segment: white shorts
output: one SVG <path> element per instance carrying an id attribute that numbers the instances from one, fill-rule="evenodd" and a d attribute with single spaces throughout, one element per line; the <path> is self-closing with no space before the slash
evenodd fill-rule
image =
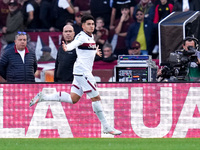
<path id="1" fill-rule="evenodd" d="M 99 93 L 96 88 L 96 83 L 95 79 L 92 74 L 90 75 L 74 75 L 74 79 L 72 83 L 72 85 L 71 92 L 74 93 L 75 93 L 81 97 L 83 94 L 84 93 L 85 93 L 91 98 L 95 97 L 99 95 Z"/>

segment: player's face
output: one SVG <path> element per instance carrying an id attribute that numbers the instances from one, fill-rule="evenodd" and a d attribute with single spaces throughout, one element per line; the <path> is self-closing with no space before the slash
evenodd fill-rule
<path id="1" fill-rule="evenodd" d="M 24 50 L 27 44 L 27 36 L 25 35 L 19 35 L 15 41 L 15 43 L 17 50 Z"/>
<path id="2" fill-rule="evenodd" d="M 193 41 L 187 41 L 186 41 L 184 46 L 183 44 L 183 49 L 188 50 L 189 45 L 190 46 L 194 48 L 195 48 L 195 42 Z"/>
<path id="3" fill-rule="evenodd" d="M 64 25 L 63 32 L 63 37 L 65 41 L 69 43 L 70 42 L 74 39 L 75 33 L 73 27 L 70 25 L 66 25 L 65 27 Z"/>
<path id="4" fill-rule="evenodd" d="M 95 25 L 93 20 L 87 20 L 86 22 L 82 24 L 83 31 L 90 35 L 94 32 Z"/>

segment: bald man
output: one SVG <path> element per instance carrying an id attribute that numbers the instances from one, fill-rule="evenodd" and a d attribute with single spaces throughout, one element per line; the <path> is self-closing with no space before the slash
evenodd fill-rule
<path id="1" fill-rule="evenodd" d="M 72 82 L 73 80 L 73 66 L 75 61 L 77 57 L 76 52 L 75 50 L 71 51 L 67 51 L 65 52 L 62 47 L 61 45 L 58 50 L 55 66 L 54 78 L 54 82 Z M 63 28 L 63 34 L 62 32 L 63 39 L 67 45 L 68 44 L 74 39 L 75 34 L 73 26 L 69 25 L 65 25 Z"/>

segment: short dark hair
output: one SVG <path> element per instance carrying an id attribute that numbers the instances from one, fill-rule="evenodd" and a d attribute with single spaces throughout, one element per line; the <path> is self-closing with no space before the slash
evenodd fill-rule
<path id="1" fill-rule="evenodd" d="M 137 14 L 138 11 L 142 12 L 144 15 L 144 11 L 138 8 L 139 9 L 137 9 L 135 14 Z"/>
<path id="2" fill-rule="evenodd" d="M 195 45 L 195 48 L 197 48 L 199 43 L 197 38 L 189 36 L 188 36 L 184 38 L 183 41 L 183 45 L 185 45 L 186 41 L 190 41 L 188 42 L 193 41 L 194 41 Z"/>
<path id="3" fill-rule="evenodd" d="M 127 9 L 125 8 L 129 9 L 130 9 L 130 8 L 129 4 L 122 4 L 120 8 L 122 9 L 120 10 Z"/>
<path id="4" fill-rule="evenodd" d="M 67 24 L 70 23 L 73 25 L 74 24 L 74 20 L 70 19 L 67 19 L 65 23 Z"/>
<path id="5" fill-rule="evenodd" d="M 84 15 L 81 19 L 81 23 L 85 23 L 87 20 L 93 20 L 95 23 L 95 20 L 93 16 L 91 15 Z"/>

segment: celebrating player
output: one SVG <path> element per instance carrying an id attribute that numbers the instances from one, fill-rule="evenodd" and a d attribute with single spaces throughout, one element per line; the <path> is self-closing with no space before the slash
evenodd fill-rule
<path id="1" fill-rule="evenodd" d="M 93 33 L 95 26 L 94 22 L 94 18 L 90 15 L 85 15 L 87 16 L 83 16 L 81 20 L 82 24 L 83 31 L 80 32 L 71 43 L 70 43 L 66 45 L 63 41 L 62 46 L 65 51 L 70 51 L 74 49 L 76 49 L 77 55 L 77 59 L 74 65 L 73 73 L 74 75 L 74 79 L 72 83 L 71 92 L 70 94 L 69 94 L 65 92 L 58 92 L 51 94 L 44 94 L 41 92 L 36 95 L 31 101 L 29 105 L 31 106 L 39 102 L 46 101 L 52 101 L 65 102 L 74 104 L 77 103 L 83 94 L 83 93 L 87 93 L 87 95 L 91 98 L 92 102 L 92 107 L 94 111 L 103 125 L 103 131 L 104 133 L 108 133 L 114 135 L 120 135 L 122 132 L 111 127 L 109 126 L 104 114 L 100 101 L 101 99 L 99 93 L 96 88 L 96 83 L 95 79 L 92 74 L 92 69 L 94 61 L 95 56 L 96 54 L 100 56 L 102 55 L 100 50 L 96 44 L 94 40 Z"/>

